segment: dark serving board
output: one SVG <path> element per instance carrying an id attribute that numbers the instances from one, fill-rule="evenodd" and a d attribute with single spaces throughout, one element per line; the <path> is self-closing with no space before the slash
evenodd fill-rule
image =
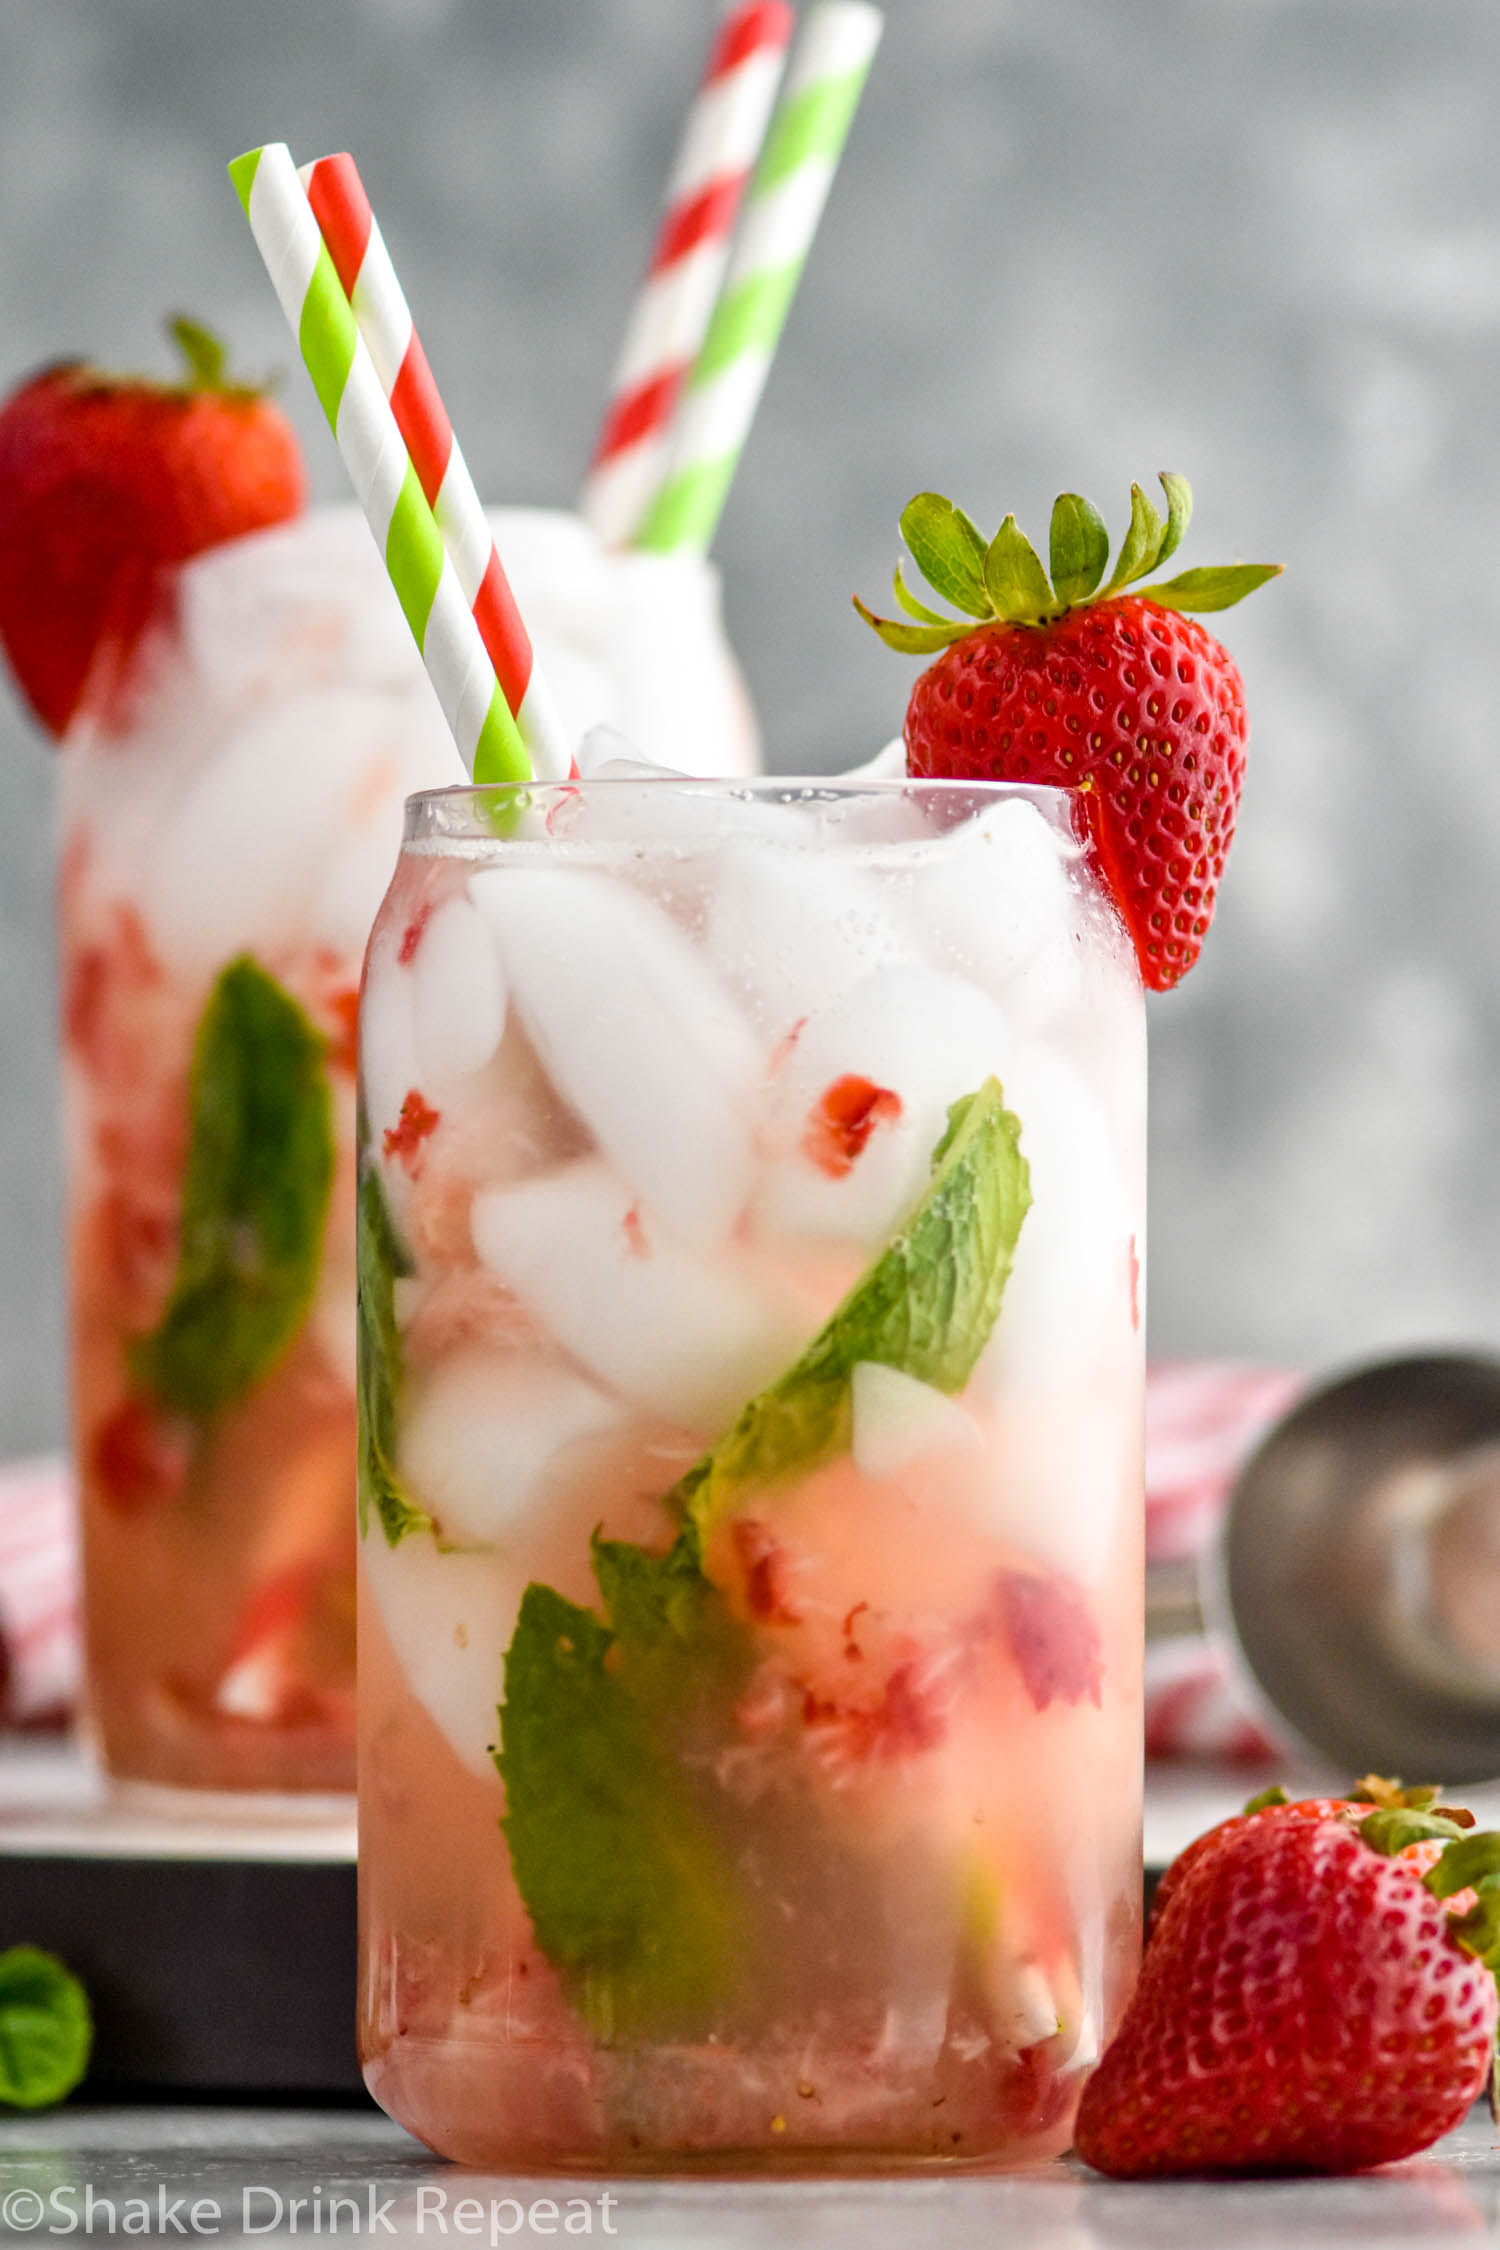
<path id="1" fill-rule="evenodd" d="M 27 1745 L 0 1747 L 0 1946 L 32 1942 L 56 1953 L 82 1978 L 94 2008 L 96 2037 L 86 2090 L 97 2097 L 139 2098 L 149 2094 L 364 2098 L 355 2049 L 355 1833 L 352 1803 L 326 1799 L 302 1813 L 281 1800 L 282 1816 L 256 1820 L 227 1799 L 188 1819 L 149 1797 L 111 1799 L 78 1753 Z"/>

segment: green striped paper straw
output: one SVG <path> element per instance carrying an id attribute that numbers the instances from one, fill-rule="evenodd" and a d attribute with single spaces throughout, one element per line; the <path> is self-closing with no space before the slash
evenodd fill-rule
<path id="1" fill-rule="evenodd" d="M 525 748 L 335 269 L 287 145 L 269 144 L 237 158 L 228 168 L 272 281 L 466 768 L 480 783 L 527 782 L 533 774 Z"/>
<path id="2" fill-rule="evenodd" d="M 824 0 L 805 21 L 745 204 L 741 227 L 719 301 L 679 405 L 668 472 L 633 545 L 652 552 L 706 551 L 712 541 L 882 32 L 882 15 L 863 0 Z"/>

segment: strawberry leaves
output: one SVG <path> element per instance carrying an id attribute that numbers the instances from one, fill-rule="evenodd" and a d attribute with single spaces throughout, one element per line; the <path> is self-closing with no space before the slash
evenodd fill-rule
<path id="1" fill-rule="evenodd" d="M 911 592 L 898 562 L 893 581 L 896 600 L 908 621 L 880 619 L 856 596 L 853 606 L 887 645 L 907 654 L 931 654 L 964 638 L 979 624 L 1045 626 L 1077 607 L 1119 595 L 1128 587 L 1163 609 L 1192 613 L 1226 609 L 1281 572 L 1279 565 L 1243 564 L 1199 567 L 1145 586 L 1137 583 L 1176 553 L 1192 516 L 1192 493 L 1186 478 L 1166 471 L 1160 477 L 1166 501 L 1165 518 L 1139 485 L 1133 485 L 1130 523 L 1107 581 L 1110 536 L 1099 512 L 1081 494 L 1063 493 L 1055 502 L 1050 523 L 1047 568 L 1010 514 L 987 545 L 968 515 L 940 494 L 918 494 L 901 514 L 901 531 L 911 555 L 934 592 L 964 614 L 960 621 L 929 607 Z"/>

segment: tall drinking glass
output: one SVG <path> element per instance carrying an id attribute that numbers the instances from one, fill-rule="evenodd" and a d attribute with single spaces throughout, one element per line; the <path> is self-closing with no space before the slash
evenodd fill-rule
<path id="1" fill-rule="evenodd" d="M 361 956 L 399 849 L 404 796 L 462 773 L 365 523 L 354 508 L 330 510 L 211 552 L 162 585 L 161 612 L 131 664 L 64 744 L 62 921 L 74 1434 L 83 1506 L 90 1718 L 105 1764 L 117 1779 L 195 1789 L 311 1793 L 354 1786 L 355 1022 Z M 696 745 L 731 768 L 755 761 L 753 725 L 719 622 L 716 576 L 697 558 L 606 557 L 577 520 L 530 510 L 496 518 L 565 715 L 576 731 L 600 721 L 687 748 L 684 694 L 697 700 Z M 686 663 L 662 661 L 666 618 L 685 628 Z"/>
<path id="2" fill-rule="evenodd" d="M 448 2157 L 491 2166 L 838 2168 L 1023 2163 L 1066 2146 L 1078 2092 L 1127 1995 L 1139 1949 L 1145 1060 L 1135 957 L 1055 791 L 947 786 L 616 782 L 518 792 L 457 790 L 413 799 L 400 864 L 368 950 L 360 1022 L 360 2035 L 368 2085 L 393 2116 Z"/>

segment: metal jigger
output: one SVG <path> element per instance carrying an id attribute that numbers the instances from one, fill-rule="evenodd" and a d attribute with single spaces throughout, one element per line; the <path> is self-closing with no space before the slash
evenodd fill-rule
<path id="1" fill-rule="evenodd" d="M 1209 1589 L 1209 1613 L 1220 1610 L 1265 1698 L 1306 1743 L 1352 1774 L 1374 1770 L 1416 1781 L 1475 1782 L 1500 1776 L 1500 1362 L 1474 1355 L 1394 1359 L 1332 1382 L 1301 1401 L 1272 1431 L 1238 1477 L 1229 1505 L 1218 1589 Z"/>

